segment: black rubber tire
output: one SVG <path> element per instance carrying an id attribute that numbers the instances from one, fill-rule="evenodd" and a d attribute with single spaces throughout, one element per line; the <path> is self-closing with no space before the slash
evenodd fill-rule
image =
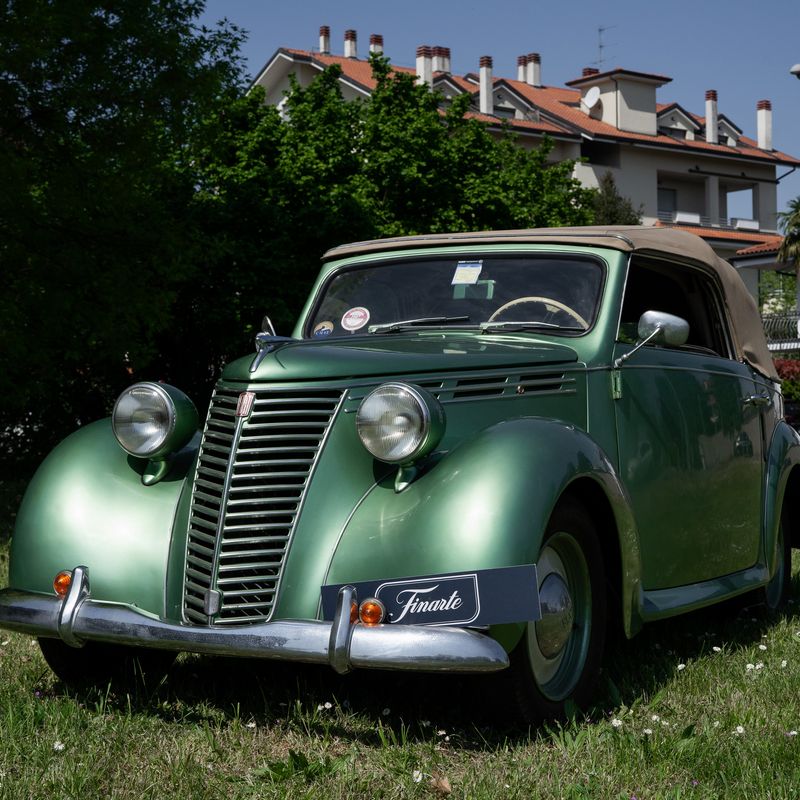
<path id="1" fill-rule="evenodd" d="M 576 500 L 565 497 L 553 513 L 544 536 L 537 569 L 540 588 L 548 576 L 547 558 L 553 551 L 559 555 L 574 609 L 573 623 L 563 650 L 552 659 L 545 659 L 537 638 L 537 623 L 529 623 L 525 634 L 510 656 L 510 667 L 504 674 L 511 685 L 518 715 L 523 723 L 534 724 L 551 719 L 563 719 L 572 705 L 579 710 L 588 707 L 593 699 L 602 661 L 607 625 L 607 600 L 603 557 L 593 522 L 582 504 Z M 547 681 L 542 680 L 543 673 L 547 673 Z"/>
<path id="2" fill-rule="evenodd" d="M 767 609 L 772 612 L 777 612 L 786 606 L 791 594 L 791 534 L 786 515 L 782 515 L 778 534 L 779 538 L 778 551 L 779 563 L 776 573 L 767 585 L 760 591 L 760 600 Z"/>
<path id="3" fill-rule="evenodd" d="M 39 644 L 43 657 L 50 668 L 63 683 L 71 687 L 106 686 L 110 683 L 127 688 L 154 689 L 167 673 L 177 654 L 171 651 L 140 648 L 97 642 L 88 642 L 81 648 L 70 647 L 59 639 L 39 638 Z"/>

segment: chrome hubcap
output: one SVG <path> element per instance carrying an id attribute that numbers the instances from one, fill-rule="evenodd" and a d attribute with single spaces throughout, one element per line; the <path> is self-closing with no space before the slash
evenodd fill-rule
<path id="1" fill-rule="evenodd" d="M 535 623 L 537 642 L 542 655 L 549 659 L 553 658 L 559 654 L 567 644 L 574 625 L 574 611 L 572 599 L 567 585 L 560 575 L 551 572 L 543 582 L 540 588 L 541 619 Z"/>

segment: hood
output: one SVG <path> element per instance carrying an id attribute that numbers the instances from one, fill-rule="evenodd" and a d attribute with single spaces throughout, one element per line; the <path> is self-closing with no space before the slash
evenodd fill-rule
<path id="1" fill-rule="evenodd" d="M 235 381 L 281 381 L 379 376 L 398 374 L 439 373 L 452 370 L 529 366 L 575 362 L 579 359 L 575 350 L 566 344 L 544 341 L 528 336 L 519 337 L 466 334 L 453 332 L 444 334 L 380 335 L 338 339 L 334 341 L 300 340 L 280 346 L 266 356 L 254 373 L 249 372 L 254 354 L 231 362 L 223 372 L 223 379 Z"/>

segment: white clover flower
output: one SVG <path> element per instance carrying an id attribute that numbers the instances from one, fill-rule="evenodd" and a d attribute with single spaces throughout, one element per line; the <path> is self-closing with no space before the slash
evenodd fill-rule
<path id="1" fill-rule="evenodd" d="M 747 663 L 749 664 L 746 664 L 746 671 L 752 671 L 754 668 L 755 670 L 755 665 L 751 663 Z"/>
<path id="2" fill-rule="evenodd" d="M 764 666 L 763 662 L 759 662 L 755 665 L 755 669 L 757 670 L 761 670 Z"/>
<path id="3" fill-rule="evenodd" d="M 621 720 L 617 718 L 615 718 L 610 721 L 613 728 L 620 728 L 623 724 Z"/>
<path id="4" fill-rule="evenodd" d="M 65 749 L 65 745 L 64 743 L 60 741 L 56 741 L 53 745 L 53 750 L 57 752 L 61 752 Z"/>
<path id="5" fill-rule="evenodd" d="M 423 773 L 419 770 L 414 770 L 412 773 L 412 779 L 414 783 L 419 783 L 422 781 L 423 777 Z"/>
<path id="6" fill-rule="evenodd" d="M 670 727 L 670 723 L 668 721 L 664 720 L 662 720 L 661 723 L 663 727 Z"/>
<path id="7" fill-rule="evenodd" d="M 654 722 L 658 722 L 660 719 L 659 715 L 655 714 L 654 713 L 651 717 L 651 720 Z"/>
<path id="8" fill-rule="evenodd" d="M 643 731 L 644 734 L 648 736 L 652 735 L 653 731 L 649 728 L 645 728 Z"/>
<path id="9" fill-rule="evenodd" d="M 758 646 L 759 650 L 764 651 L 765 651 L 768 649 L 766 645 L 762 644 L 759 644 Z"/>
<path id="10" fill-rule="evenodd" d="M 680 671 L 684 670 L 686 668 L 686 664 L 684 663 L 679 663 L 677 666 L 677 670 Z"/>
<path id="11" fill-rule="evenodd" d="M 327 710 L 329 710 L 333 708 L 333 704 L 329 701 L 326 701 L 324 704 L 324 708 Z"/>
<path id="12" fill-rule="evenodd" d="M 721 647 L 717 646 L 713 646 L 712 648 L 713 652 L 717 653 L 721 652 Z"/>
<path id="13" fill-rule="evenodd" d="M 248 728 L 251 729 L 255 729 L 256 727 L 256 723 L 255 721 L 251 721 L 246 724 L 247 729 Z"/>
<path id="14" fill-rule="evenodd" d="M 446 734 L 446 730 L 442 729 L 440 729 L 436 731 L 436 734 L 439 736 L 445 736 Z"/>
<path id="15" fill-rule="evenodd" d="M 740 725 L 737 725 L 734 731 L 735 736 L 736 735 L 742 735 L 745 731 L 744 727 Z"/>
<path id="16" fill-rule="evenodd" d="M 785 735 L 788 737 L 794 737 L 798 735 L 798 732 L 795 730 L 790 730 L 792 731 L 788 731 Z"/>
<path id="17" fill-rule="evenodd" d="M 785 668 L 787 665 L 787 660 L 782 660 L 780 666 L 782 667 L 780 668 Z"/>

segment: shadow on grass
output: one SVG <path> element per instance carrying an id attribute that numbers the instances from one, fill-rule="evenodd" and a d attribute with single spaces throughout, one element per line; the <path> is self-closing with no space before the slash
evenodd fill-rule
<path id="1" fill-rule="evenodd" d="M 462 748 L 483 750 L 549 733 L 544 728 L 537 731 L 513 724 L 501 711 L 493 676 L 430 675 L 362 670 L 341 677 L 327 667 L 250 660 L 184 655 L 173 665 L 166 680 L 152 690 L 139 690 L 130 695 L 112 686 L 106 690 L 67 691 L 60 683 L 55 685 L 55 694 L 68 693 L 84 706 L 92 707 L 100 703 L 119 710 L 152 715 L 177 724 L 226 724 L 235 720 L 254 721 L 260 726 L 295 725 L 312 733 L 316 729 L 346 740 L 375 744 L 375 729 L 380 726 L 398 741 L 428 740 L 436 729 L 445 729 Z M 752 646 L 780 617 L 740 600 L 646 626 L 633 640 L 612 641 L 608 646 L 596 704 L 588 713 L 589 719 L 599 720 L 616 707 L 647 701 L 674 677 L 677 663 L 699 658 L 718 645 L 729 651 Z M 793 576 L 792 602 L 784 616 L 792 619 L 800 610 L 800 578 Z M 319 711 L 327 702 L 347 712 L 343 716 Z"/>

